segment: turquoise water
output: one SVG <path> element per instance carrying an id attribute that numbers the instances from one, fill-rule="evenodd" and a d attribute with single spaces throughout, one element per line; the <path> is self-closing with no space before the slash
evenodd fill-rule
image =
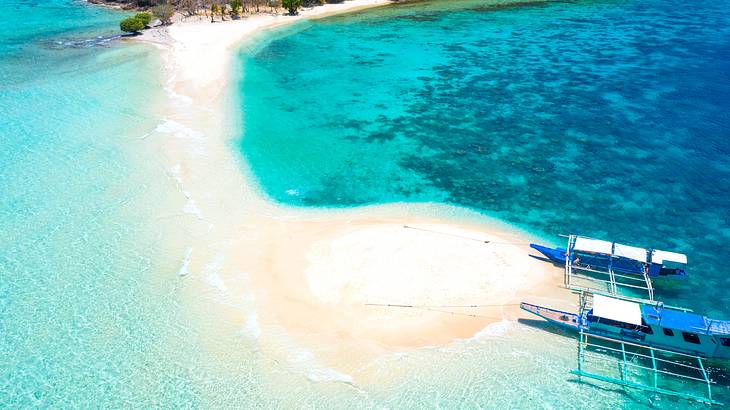
<path id="1" fill-rule="evenodd" d="M 56 0 L 50 1 L 3 1 L 0 5 L 0 353 L 0 408 L 104 408 L 189 403 L 194 391 L 179 389 L 171 394 L 175 374 L 186 375 L 178 357 L 163 366 L 164 343 L 191 355 L 173 341 L 167 342 L 172 334 L 185 338 L 190 330 L 180 325 L 172 279 L 176 270 L 160 257 L 165 249 L 151 225 L 160 210 L 159 200 L 151 201 L 152 195 L 170 194 L 158 165 L 144 161 L 140 138 L 158 122 L 140 102 L 154 100 L 161 95 L 158 56 L 153 48 L 98 41 L 97 37 L 117 34 L 117 23 L 122 14 L 76 2 Z"/>
<path id="2" fill-rule="evenodd" d="M 157 159 L 160 151 L 150 132 L 165 119 L 155 117 L 155 103 L 164 98 L 157 51 L 153 48 L 103 39 L 115 35 L 120 13 L 68 0 L 0 2 L 0 358 L 0 408 L 249 408 L 253 407 L 364 408 L 602 408 L 635 407 L 688 408 L 688 403 L 575 383 L 566 372 L 574 366 L 575 342 L 564 336 L 516 324 L 492 328 L 476 339 L 386 356 L 365 366 L 383 381 L 375 385 L 354 385 L 311 373 L 310 365 L 276 362 L 236 325 L 217 320 L 214 295 L 196 294 L 194 282 L 177 276 L 185 253 L 184 200 Z M 572 20 L 554 20 L 554 25 L 571 27 L 601 11 L 624 18 L 631 3 L 583 3 L 496 10 L 467 10 L 476 3 L 452 2 L 427 6 L 426 13 L 409 6 L 307 23 L 265 39 L 246 60 L 246 94 L 247 153 L 261 182 L 267 180 L 261 169 L 268 161 L 287 177 L 268 183 L 263 186 L 277 199 L 302 205 L 349 205 L 397 200 L 436 200 L 464 204 L 546 234 L 553 233 L 537 216 L 554 214 L 545 223 L 556 224 L 561 217 L 572 230 L 581 227 L 569 210 L 587 200 L 582 195 L 555 209 L 547 193 L 535 201 L 534 214 L 510 208 L 514 198 L 533 195 L 533 181 L 509 140 L 533 140 L 504 128 L 480 149 L 470 147 L 471 141 L 450 155 L 451 143 L 484 134 L 469 107 L 491 113 L 464 90 L 460 81 L 476 80 L 485 66 L 467 56 L 474 38 L 462 33 L 464 50 L 449 42 L 449 18 L 478 25 L 480 35 L 493 35 L 499 26 L 505 39 L 522 28 L 523 40 L 536 34 L 539 21 L 569 12 Z M 708 77 L 696 99 L 677 98 L 662 109 L 685 112 L 668 130 L 673 132 L 696 112 L 714 115 L 712 109 L 726 99 L 721 49 L 724 10 L 685 16 L 664 28 L 696 23 L 678 38 L 705 37 L 704 24 L 715 25 L 705 42 L 716 77 Z M 704 220 L 700 237 L 655 235 L 656 241 L 680 240 L 697 264 L 718 265 L 711 251 L 728 225 Z M 703 157 L 690 163 L 722 168 L 712 149 L 726 149 L 720 136 L 713 140 L 706 129 L 727 127 L 727 117 L 717 116 L 692 132 L 711 142 L 694 145 Z M 506 77 L 492 85 L 500 90 L 499 115 L 521 115 L 514 107 L 532 100 L 511 95 Z M 483 181 L 489 170 L 498 179 L 490 195 L 467 194 L 449 184 Z M 682 173 L 671 174 L 677 191 L 697 196 L 709 188 Z M 454 116 L 461 106 L 461 125 L 449 127 L 453 140 L 437 138 L 429 129 L 442 126 L 441 115 Z M 726 199 L 718 193 L 696 208 L 705 213 L 727 214 Z M 555 113 L 531 131 L 542 150 L 566 150 L 544 143 L 543 128 L 560 118 Z M 294 74 L 276 70 L 304 58 L 298 51 L 307 44 L 310 60 Z M 489 54 L 502 61 L 505 76 L 515 70 L 506 51 Z M 698 67 L 677 62 L 678 76 L 695 73 Z M 307 141 L 278 139 L 295 127 Z M 330 31 L 339 34 L 327 46 L 314 41 Z M 720 290 L 708 289 L 702 298 L 724 300 Z M 685 199 L 670 209 L 684 219 Z M 351 68 L 357 76 L 353 85 L 340 76 Z M 556 172 L 543 161 L 533 173 Z M 584 230 L 597 231 L 598 222 L 586 219 Z M 675 143 L 666 155 L 685 158 Z M 470 73 L 457 82 L 448 69 Z M 724 173 L 711 176 L 703 167 L 703 175 L 719 184 Z M 463 60 L 450 68 L 444 53 Z M 565 96 L 564 105 L 581 103 L 577 96 Z M 636 226 L 626 235 L 640 237 L 643 228 Z M 557 184 L 553 193 L 559 197 L 569 190 Z M 696 87 L 696 79 L 681 76 L 689 88 Z M 710 272 L 710 280 L 720 282 L 720 269 Z M 579 144 L 595 147 L 587 133 Z M 289 105 L 281 105 L 283 92 L 290 94 Z M 461 171 L 470 157 L 470 177 Z M 266 124 L 281 131 L 275 135 L 263 128 Z M 490 163 L 472 152 L 489 153 Z M 673 219 L 676 228 L 696 232 Z M 682 53 L 692 53 L 691 44 L 684 44 Z M 285 109 L 298 109 L 297 119 Z M 712 245 L 701 250 L 700 239 Z M 382 52 L 373 44 L 380 37 Z M 290 81 L 270 83 L 282 76 Z M 512 157 L 516 165 L 502 163 Z"/>
<path id="3" fill-rule="evenodd" d="M 730 115 L 730 4 L 727 0 L 686 2 L 644 1 L 500 2 L 480 1 L 427 2 L 304 23 L 282 31 L 243 50 L 239 56 L 245 74 L 240 84 L 245 129 L 239 145 L 262 189 L 272 199 L 291 205 L 341 207 L 397 201 L 444 202 L 468 207 L 518 225 L 538 235 L 558 242 L 557 234 L 577 233 L 688 253 L 692 277 L 681 285 L 659 287 L 658 298 L 717 317 L 730 318 L 728 247 L 730 240 Z M 727 384 L 725 371 L 716 369 L 715 377 Z"/>
<path id="4" fill-rule="evenodd" d="M 439 201 L 470 207 L 558 241 L 557 234 L 576 233 L 619 240 L 643 246 L 687 252 L 693 275 L 685 285 L 659 291 L 662 298 L 718 316 L 730 317 L 730 296 L 723 285 L 728 284 L 727 244 L 730 239 L 730 143 L 727 137 L 730 126 L 730 4 L 727 0 L 677 3 L 650 1 L 525 2 L 495 5 L 487 1 L 435 2 L 381 10 L 303 24 L 242 53 L 245 132 L 240 146 L 263 190 L 274 199 L 289 204 L 312 206 L 348 206 L 395 201 Z"/>

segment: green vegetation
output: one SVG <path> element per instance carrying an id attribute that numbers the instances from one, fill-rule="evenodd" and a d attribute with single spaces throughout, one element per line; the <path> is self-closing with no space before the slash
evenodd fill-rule
<path id="1" fill-rule="evenodd" d="M 298 10 L 302 5 L 303 1 L 301 0 L 282 0 L 281 5 L 290 13 L 288 14 L 294 15 L 298 14 Z"/>
<path id="2" fill-rule="evenodd" d="M 215 22 L 218 15 L 221 20 L 226 20 L 226 15 L 238 20 L 241 15 L 249 13 L 269 12 L 274 13 L 279 12 L 282 7 L 291 15 L 296 15 L 301 7 L 307 7 L 321 5 L 327 3 L 340 3 L 345 0 L 99 0 L 125 4 L 145 11 L 124 19 L 120 24 L 120 28 L 125 32 L 136 33 L 144 29 L 154 18 L 158 18 L 163 25 L 172 24 L 172 19 L 175 12 L 179 12 L 184 16 L 208 15 L 210 13 L 211 22 Z"/>
<path id="3" fill-rule="evenodd" d="M 167 3 L 156 6 L 152 9 L 153 14 L 158 18 L 163 25 L 167 25 L 172 23 L 172 18 L 175 11 L 174 7 L 171 4 Z"/>
<path id="4" fill-rule="evenodd" d="M 143 22 L 144 26 L 145 26 L 149 25 L 153 17 L 152 13 L 148 12 L 140 12 L 142 13 L 137 13 L 133 18 L 138 19 Z"/>
<path id="5" fill-rule="evenodd" d="M 232 0 L 230 4 L 231 4 L 231 15 L 235 17 L 234 18 L 238 16 L 240 13 L 242 9 L 242 1 L 240 0 Z"/>
<path id="6" fill-rule="evenodd" d="M 220 6 L 216 3 L 211 3 L 210 9 L 211 13 L 211 23 L 215 22 L 214 21 L 214 17 L 215 15 L 220 13 L 221 11 Z"/>
<path id="7" fill-rule="evenodd" d="M 120 22 L 120 29 L 125 32 L 132 33 L 137 33 L 145 28 L 151 21 L 153 17 L 152 13 L 146 12 L 142 12 L 134 15 L 135 16 L 128 17 L 124 19 Z"/>
<path id="8" fill-rule="evenodd" d="M 120 29 L 125 32 L 132 33 L 137 33 L 145 28 L 145 24 L 142 20 L 138 19 L 134 16 L 123 19 L 120 23 Z"/>

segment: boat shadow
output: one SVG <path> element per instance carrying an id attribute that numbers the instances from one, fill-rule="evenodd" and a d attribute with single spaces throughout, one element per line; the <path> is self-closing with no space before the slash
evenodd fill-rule
<path id="1" fill-rule="evenodd" d="M 554 265 L 555 266 L 561 267 L 565 266 L 563 264 L 559 264 L 547 258 L 542 256 L 534 255 L 530 254 L 529 257 L 533 258 L 542 262 L 550 263 Z"/>
<path id="2" fill-rule="evenodd" d="M 530 319 L 518 318 L 518 323 L 537 329 L 554 334 L 563 336 L 567 336 L 575 339 L 576 334 L 575 331 L 570 331 L 561 327 L 541 319 Z"/>

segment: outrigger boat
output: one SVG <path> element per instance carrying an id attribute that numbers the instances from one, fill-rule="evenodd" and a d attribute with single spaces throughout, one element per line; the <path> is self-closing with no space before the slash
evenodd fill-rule
<path id="1" fill-rule="evenodd" d="M 730 359 L 730 321 L 710 319 L 689 311 L 665 306 L 661 304 L 648 304 L 626 299 L 597 294 L 593 294 L 592 306 L 583 306 L 580 313 L 571 313 L 527 303 L 520 303 L 520 308 L 534 314 L 550 322 L 572 330 L 584 332 L 657 348 L 709 358 Z"/>
<path id="2" fill-rule="evenodd" d="M 651 278 L 664 277 L 686 277 L 687 256 L 683 254 L 654 249 L 650 250 L 617 243 L 573 235 L 569 237 L 568 248 L 551 248 L 536 244 L 530 244 L 530 247 L 540 252 L 550 261 L 557 264 L 566 264 L 566 259 L 575 266 L 583 266 L 594 269 L 612 269 L 616 272 L 637 275 L 648 274 Z"/>
<path id="3" fill-rule="evenodd" d="M 635 292 L 645 292 L 645 300 L 654 301 L 654 288 L 652 282 L 652 278 L 681 278 L 686 276 L 687 257 L 683 254 L 653 249 L 649 250 L 623 244 L 574 235 L 569 235 L 567 248 L 551 248 L 535 244 L 529 245 L 545 256 L 551 262 L 565 265 L 565 287 L 575 290 L 586 290 L 602 292 L 618 295 L 623 291 L 631 292 L 630 296 L 635 297 Z"/>
<path id="4" fill-rule="evenodd" d="M 730 321 L 716 320 L 705 317 L 684 309 L 669 307 L 661 303 L 647 303 L 639 300 L 580 291 L 580 308 L 577 314 L 523 302 L 519 305 L 522 309 L 563 328 L 580 333 L 578 369 L 570 372 L 579 376 L 632 388 L 715 404 L 720 404 L 712 399 L 711 380 L 704 364 L 703 359 L 730 359 Z M 706 387 L 706 394 L 691 393 L 685 385 L 672 389 L 672 377 L 676 381 L 700 383 Z M 598 371 L 587 370 L 587 358 L 604 360 Z M 619 365 L 606 365 L 604 361 L 618 359 Z M 621 373 L 617 376 L 607 375 L 612 369 Z M 660 381 L 669 383 L 670 387 L 659 386 Z"/>

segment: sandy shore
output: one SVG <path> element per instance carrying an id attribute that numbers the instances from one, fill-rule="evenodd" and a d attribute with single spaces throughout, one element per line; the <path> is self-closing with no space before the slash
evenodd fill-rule
<path id="1" fill-rule="evenodd" d="M 302 19 L 386 4 L 384 0 L 356 0 L 312 9 L 297 17 L 265 15 L 216 24 L 205 21 L 184 22 L 147 33 L 140 39 L 160 46 L 164 63 L 164 85 L 168 95 L 158 113 L 164 119 L 147 140 L 159 153 L 159 160 L 186 205 L 171 216 L 179 223 L 180 277 L 195 303 L 206 303 L 210 312 L 240 330 L 240 336 L 258 341 L 261 350 L 280 360 L 299 360 L 291 355 L 297 345 L 330 367 L 353 375 L 357 364 L 387 352 L 448 343 L 452 339 L 470 338 L 490 323 L 521 317 L 516 303 L 528 296 L 563 298 L 560 270 L 529 257 L 528 235 L 460 209 L 437 205 L 400 204 L 339 211 L 295 209 L 274 204 L 262 197 L 249 178 L 246 163 L 230 148 L 238 126 L 227 96 L 233 51 L 243 40 L 264 29 Z M 483 305 L 464 309 L 461 305 Z"/>

